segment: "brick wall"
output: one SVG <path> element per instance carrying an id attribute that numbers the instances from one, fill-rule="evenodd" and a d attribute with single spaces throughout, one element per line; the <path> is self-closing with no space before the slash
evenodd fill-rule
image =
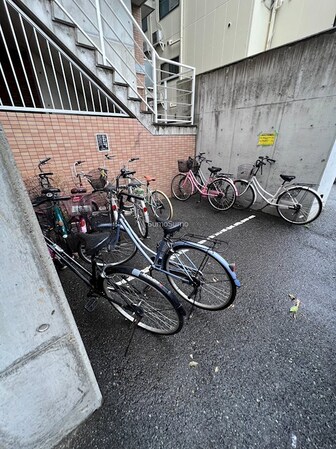
<path id="1" fill-rule="evenodd" d="M 54 114 L 0 112 L 0 120 L 24 181 L 38 173 L 37 165 L 40 159 L 51 157 L 47 170 L 54 172 L 57 184 L 66 192 L 74 184 L 71 180 L 71 167 L 75 160 L 86 160 L 82 167 L 85 172 L 104 165 L 104 155 L 98 152 L 96 144 L 96 133 L 107 133 L 109 140 L 110 154 L 116 155 L 112 162 L 107 161 L 106 168 L 110 169 L 109 173 L 116 174 L 121 163 L 132 157 L 140 157 L 140 161 L 135 162 L 132 166 L 137 170 L 137 175 L 140 180 L 146 174 L 158 177 L 155 185 L 170 195 L 170 183 L 172 178 L 177 172 L 177 161 L 195 153 L 195 135 L 179 136 L 154 136 L 135 119 Z"/>

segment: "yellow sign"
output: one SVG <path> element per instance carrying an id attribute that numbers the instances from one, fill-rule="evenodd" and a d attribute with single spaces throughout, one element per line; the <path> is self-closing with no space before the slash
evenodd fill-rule
<path id="1" fill-rule="evenodd" d="M 275 133 L 269 134 L 260 134 L 258 138 L 258 146 L 270 146 L 274 145 L 277 134 L 276 131 Z"/>

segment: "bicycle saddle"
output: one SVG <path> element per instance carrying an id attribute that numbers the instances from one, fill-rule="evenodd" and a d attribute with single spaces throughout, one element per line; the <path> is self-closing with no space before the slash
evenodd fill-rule
<path id="1" fill-rule="evenodd" d="M 167 235 L 171 235 L 178 231 L 183 227 L 183 223 L 179 222 L 162 222 L 161 225 L 163 229 L 165 238 Z"/>
<path id="2" fill-rule="evenodd" d="M 221 171 L 221 168 L 217 167 L 212 166 L 214 167 L 209 167 L 208 170 L 212 173 L 217 173 Z"/>
<path id="3" fill-rule="evenodd" d="M 87 191 L 88 190 L 84 187 L 79 187 L 71 189 L 71 194 L 77 194 L 86 193 Z"/>
<path id="4" fill-rule="evenodd" d="M 143 177 L 147 180 L 145 181 L 152 182 L 153 180 L 153 182 L 157 179 L 150 176 L 145 176 Z"/>
<path id="5" fill-rule="evenodd" d="M 289 182 L 295 179 L 296 177 L 297 176 L 292 176 L 288 175 L 280 174 L 280 176 L 285 182 Z"/>
<path id="6" fill-rule="evenodd" d="M 143 184 L 140 181 L 132 180 L 132 182 L 127 185 L 130 187 L 139 187 Z"/>
<path id="7" fill-rule="evenodd" d="M 102 247 L 107 245 L 111 241 L 113 237 L 110 232 L 99 232 L 97 233 L 90 234 L 80 233 L 78 235 L 79 239 L 85 242 L 85 251 L 87 255 L 91 256 L 96 254 Z"/>
<path id="8" fill-rule="evenodd" d="M 60 189 L 56 188 L 48 188 L 44 189 L 40 192 L 44 195 L 48 194 L 49 193 L 59 193 L 60 191 Z"/>

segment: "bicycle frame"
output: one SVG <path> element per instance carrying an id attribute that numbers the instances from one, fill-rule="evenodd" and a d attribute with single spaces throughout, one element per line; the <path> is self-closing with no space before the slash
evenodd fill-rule
<path id="1" fill-rule="evenodd" d="M 257 193 L 269 206 L 276 207 L 284 209 L 290 209 L 292 205 L 277 204 L 276 201 L 280 194 L 281 193 L 287 189 L 282 185 L 281 184 L 275 193 L 276 194 L 272 194 L 263 188 L 260 183 L 256 177 L 256 175 L 252 175 L 252 177 L 249 181 L 245 180 L 248 184 L 249 185 L 245 188 L 247 189 L 250 185 L 254 190 L 256 194 Z"/>
<path id="2" fill-rule="evenodd" d="M 208 192 L 207 188 L 208 186 L 215 179 L 210 179 L 206 180 L 203 174 L 204 179 L 205 179 L 204 184 L 199 183 L 196 178 L 192 170 L 189 170 L 186 175 L 186 176 L 182 182 L 182 187 L 184 186 L 186 181 L 188 180 L 191 182 L 192 188 L 192 194 L 194 194 L 195 190 L 193 189 L 195 189 L 204 197 L 215 197 L 219 194 L 216 192 L 214 193 Z"/>
<path id="3" fill-rule="evenodd" d="M 185 278 L 164 270 L 162 266 L 164 257 L 161 257 L 161 251 L 165 255 L 167 250 L 169 250 L 169 241 L 162 239 L 158 247 L 158 251 L 154 252 L 140 240 L 121 213 L 119 211 L 119 216 L 117 224 L 121 229 L 125 230 L 139 251 L 149 264 L 149 266 L 144 270 L 149 271 L 154 270 L 180 280 L 185 283 L 192 284 L 191 280 Z M 192 248 L 205 250 L 209 254 L 213 256 L 227 268 L 237 286 L 241 286 L 235 274 L 231 269 L 227 261 L 219 255 L 216 252 L 205 246 L 200 244 L 188 241 L 188 246 Z M 183 245 L 187 242 L 181 241 L 177 241 L 171 244 L 171 248 L 177 247 Z M 163 248 L 168 242 L 168 246 L 163 252 Z M 119 239 L 117 230 L 117 236 L 115 242 Z"/>

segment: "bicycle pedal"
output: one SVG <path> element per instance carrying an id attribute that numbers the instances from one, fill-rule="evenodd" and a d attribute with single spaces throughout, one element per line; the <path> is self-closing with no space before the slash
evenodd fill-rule
<path id="1" fill-rule="evenodd" d="M 90 312 L 94 311 L 98 304 L 97 297 L 90 297 L 86 303 L 85 305 L 85 309 L 89 312 Z"/>

